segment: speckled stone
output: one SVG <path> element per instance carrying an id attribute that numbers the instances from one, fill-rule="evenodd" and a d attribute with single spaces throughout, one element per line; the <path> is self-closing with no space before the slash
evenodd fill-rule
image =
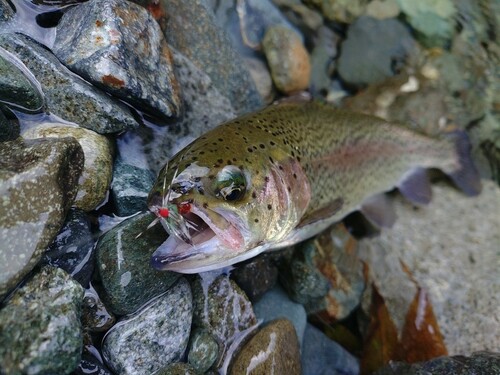
<path id="1" fill-rule="evenodd" d="M 2 107 L 0 104 L 0 142 L 16 140 L 15 139 L 19 136 L 20 132 L 20 128 L 17 122 L 10 120 L 6 118 L 2 111 Z"/>
<path id="2" fill-rule="evenodd" d="M 47 264 L 64 269 L 67 272 L 84 287 L 87 287 L 91 278 L 94 267 L 94 246 L 95 242 L 94 237 L 91 231 L 89 219 L 85 213 L 81 209 L 72 208 L 68 213 L 65 223 L 54 240 L 44 253 L 42 260 L 42 264 Z"/>
<path id="3" fill-rule="evenodd" d="M 223 30 L 218 27 L 213 12 L 207 5 L 205 0 L 192 0 L 188 2 L 181 0 L 161 0 L 160 3 L 167 14 L 176 16 L 168 19 L 164 33 L 169 45 L 175 48 L 192 62 L 196 66 L 207 74 L 217 89 L 229 99 L 238 114 L 242 114 L 256 110 L 263 104 L 242 59 L 233 47 L 229 38 Z M 185 87 L 180 81 L 180 87 Z"/>
<path id="4" fill-rule="evenodd" d="M 196 66 L 187 58 L 179 52 L 173 49 L 173 59 L 176 76 L 182 89 L 182 98 L 184 111 L 182 117 L 165 126 L 154 126 L 142 127 L 138 130 L 142 140 L 144 153 L 146 154 L 150 169 L 157 173 L 174 154 L 195 139 L 221 123 L 236 117 L 236 112 L 228 98 L 228 94 L 220 91 L 209 76 Z"/>
<path id="5" fill-rule="evenodd" d="M 252 375 L 277 374 L 297 375 L 301 374 L 301 369 L 299 345 L 293 325 L 286 319 L 280 319 L 271 322 L 259 330 L 241 350 L 235 357 L 231 367 L 230 374 L 235 375 L 245 374 Z"/>
<path id="6" fill-rule="evenodd" d="M 0 0 L 0 23 L 7 21 L 14 15 L 14 11 L 11 6 L 7 0 Z"/>
<path id="7" fill-rule="evenodd" d="M 294 325 L 299 343 L 301 346 L 307 321 L 307 315 L 303 306 L 292 301 L 280 286 L 277 286 L 264 295 L 261 300 L 254 304 L 254 309 L 257 319 L 261 320 L 265 323 L 280 318 L 286 318 Z"/>
<path id="8" fill-rule="evenodd" d="M 129 216 L 141 211 L 147 210 L 147 196 L 155 181 L 155 176 L 149 169 L 130 164 L 123 160 L 122 157 L 118 157 L 115 161 L 113 168 L 113 179 L 111 185 L 111 196 L 116 208 L 117 215 L 122 216 Z"/>
<path id="9" fill-rule="evenodd" d="M 417 375 L 425 374 L 440 375 L 469 375 L 474 374 L 495 375 L 500 374 L 500 353 L 485 352 L 474 352 L 471 356 L 467 357 L 461 355 L 446 357 L 441 357 L 425 362 L 410 364 L 399 362 L 393 362 L 381 369 L 376 371 L 375 375 L 392 375 L 396 374 Z"/>
<path id="10" fill-rule="evenodd" d="M 80 359 L 83 343 L 80 321 L 80 306 L 83 295 L 83 288 L 76 282 L 63 270 L 51 267 L 45 267 L 25 285 L 16 291 L 12 297 L 0 311 L 0 373 L 11 374 L 67 374 L 77 367 Z"/>
<path id="11" fill-rule="evenodd" d="M 164 294 L 151 301 L 148 305 L 132 316 L 120 321 L 109 331 L 104 339 L 102 350 L 105 360 L 114 372 L 121 374 L 148 375 L 163 368 L 169 364 L 180 360 L 185 352 L 188 342 L 191 325 L 192 309 L 192 300 L 191 291 L 188 283 L 185 279 L 182 279 Z"/>
<path id="12" fill-rule="evenodd" d="M 219 346 L 219 357 L 215 365 L 217 368 L 222 365 L 221 361 L 224 355 L 234 340 L 238 337 L 240 333 L 255 325 L 257 321 L 250 302 L 244 292 L 238 287 L 236 283 L 224 275 L 217 276 L 212 273 L 204 273 L 192 283 L 194 307 L 193 323 L 195 327 L 202 328 L 209 332 L 217 339 Z"/>
<path id="13" fill-rule="evenodd" d="M 343 23 L 350 23 L 357 19 L 365 10 L 366 6 L 369 1 L 365 0 L 308 0 L 306 1 L 314 3 L 319 6 L 323 14 L 327 19 Z"/>
<path id="14" fill-rule="evenodd" d="M 180 275 L 174 272 L 153 270 L 150 265 L 151 254 L 165 241 L 167 235 L 161 225 L 157 225 L 147 231 L 146 228 L 155 218 L 153 214 L 146 212 L 125 220 L 107 232 L 100 238 L 96 247 L 96 267 L 100 277 L 100 284 L 95 284 L 96 288 L 110 310 L 117 315 L 131 314 L 151 299 L 166 291 L 177 279 Z M 142 232 L 142 236 L 137 237 Z"/>
<path id="15" fill-rule="evenodd" d="M 116 320 L 113 314 L 108 311 L 94 288 L 90 285 L 85 291 L 85 296 L 82 305 L 82 325 L 87 332 L 105 332 L 112 327 Z"/>
<path id="16" fill-rule="evenodd" d="M 40 112 L 43 108 L 44 103 L 42 91 L 39 84 L 23 63 L 14 55 L 0 47 L 0 103 L 4 103 L 7 106 L 22 112 Z"/>
<path id="17" fill-rule="evenodd" d="M 457 11 L 453 0 L 423 0 L 416 2 L 409 0 L 398 0 L 399 5 L 406 18 L 407 22 L 416 30 L 420 41 L 429 47 L 441 46 L 442 48 L 452 38 L 455 32 L 456 26 Z"/>
<path id="18" fill-rule="evenodd" d="M 408 307 L 416 293 L 416 284 L 427 291 L 449 355 L 468 355 L 476 351 L 500 348 L 500 331 L 498 321 L 500 301 L 500 280 L 498 276 L 500 232 L 500 188 L 492 181 L 483 179 L 483 190 L 479 196 L 473 198 L 467 197 L 452 187 L 444 184 L 433 184 L 433 198 L 429 205 L 418 209 L 399 198 L 395 201 L 395 209 L 398 219 L 393 227 L 382 231 L 380 236 L 360 241 L 358 254 L 369 266 L 371 278 L 382 296 L 397 328 L 401 332 Z M 411 271 L 413 282 L 401 266 L 402 261 Z"/>
<path id="19" fill-rule="evenodd" d="M 191 334 L 188 352 L 187 360 L 190 365 L 200 373 L 205 373 L 214 363 L 218 356 L 219 350 L 219 345 L 213 336 L 205 330 L 198 329 Z"/>
<path id="20" fill-rule="evenodd" d="M 163 369 L 154 374 L 156 375 L 201 375 L 201 373 L 200 373 L 193 368 L 190 364 L 179 362 L 175 363 L 173 363 L 169 365 Z"/>
<path id="21" fill-rule="evenodd" d="M 46 248 L 53 240 L 64 222 L 65 217 L 76 195 L 78 179 L 83 168 L 83 153 L 79 144 L 73 139 L 45 139 L 25 141 L 19 140 L 0 143 L 0 218 L 0 298 L 13 287 L 37 264 Z"/>
<path id="22" fill-rule="evenodd" d="M 345 82 L 351 85 L 360 86 L 379 82 L 399 72 L 404 65 L 409 55 L 415 52 L 416 44 L 408 28 L 402 23 L 395 19 L 378 20 L 364 15 L 358 19 L 349 27 L 346 40 L 342 44 L 338 64 L 338 73 Z"/>
<path id="23" fill-rule="evenodd" d="M 331 374 L 332 375 L 358 375 L 360 370 L 359 365 L 359 360 L 348 352 L 342 346 L 331 340 L 319 330 L 310 324 L 307 324 L 302 349 L 302 369 L 303 375 Z"/>
<path id="24" fill-rule="evenodd" d="M 254 302 L 258 300 L 268 291 L 273 288 L 277 281 L 278 275 L 278 270 L 275 263 L 275 252 L 267 254 L 263 254 L 248 261 L 240 264 L 231 272 L 231 278 L 236 281 L 237 285 L 243 290 L 251 301 Z"/>
<path id="25" fill-rule="evenodd" d="M 267 29 L 266 33 L 262 42 L 262 46 L 270 69 L 274 84 L 276 85 L 277 89 L 287 94 L 307 89 L 309 85 L 311 68 L 308 53 L 303 44 L 298 34 L 291 30 L 282 26 L 274 26 Z"/>
<path id="26" fill-rule="evenodd" d="M 82 354 L 82 358 L 77 368 L 73 371 L 72 375 L 113 375 L 111 371 L 102 363 L 94 356 L 84 351 Z"/>
<path id="27" fill-rule="evenodd" d="M 73 205 L 85 211 L 90 211 L 94 209 L 105 200 L 111 183 L 113 163 L 113 147 L 111 141 L 105 136 L 90 130 L 78 127 L 70 127 L 63 124 L 55 123 L 43 123 L 22 133 L 23 138 L 57 138 L 72 137 L 76 139 L 82 147 L 85 157 L 84 168 L 79 181 L 79 189 Z"/>
<path id="28" fill-rule="evenodd" d="M 45 95 L 47 110 L 63 119 L 77 124 L 85 128 L 93 130 L 100 134 L 117 132 L 134 128 L 138 126 L 130 111 L 125 105 L 114 100 L 65 68 L 53 54 L 29 37 L 19 34 L 0 34 L 0 46 L 18 57 L 38 80 Z"/>
<path id="29" fill-rule="evenodd" d="M 156 116 L 161 114 L 165 117 L 178 116 L 181 103 L 178 86 L 173 71 L 171 54 L 158 24 L 151 14 L 144 8 L 129 1 L 121 0 L 92 0 L 72 8 L 65 12 L 57 28 L 57 35 L 54 46 L 54 54 L 69 68 L 93 84 Z"/>

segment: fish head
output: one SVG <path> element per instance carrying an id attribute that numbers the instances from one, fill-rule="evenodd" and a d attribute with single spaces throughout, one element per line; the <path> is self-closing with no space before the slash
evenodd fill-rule
<path id="1" fill-rule="evenodd" d="M 196 273 L 225 267 L 254 256 L 282 240 L 298 222 L 309 199 L 308 188 L 290 188 L 300 171 L 282 166 L 278 160 L 286 161 L 290 157 L 277 150 L 273 150 L 272 154 L 252 152 L 244 141 L 234 137 L 229 145 L 216 148 L 211 136 L 196 141 L 176 155 L 161 172 L 148 198 L 148 207 L 157 215 L 170 236 L 152 255 L 153 268 L 186 273 Z M 174 216 L 165 218 L 161 215 L 165 207 Z M 222 137 L 215 137 L 221 142 Z"/>

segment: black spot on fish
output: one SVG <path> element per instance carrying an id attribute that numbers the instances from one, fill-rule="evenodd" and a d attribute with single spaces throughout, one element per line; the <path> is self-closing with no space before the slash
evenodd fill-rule
<path id="1" fill-rule="evenodd" d="M 235 162 L 238 160 L 235 158 L 233 158 L 232 161 Z"/>
<path id="2" fill-rule="evenodd" d="M 271 210 L 272 209 L 272 205 L 270 204 L 267 205 L 268 210 Z"/>
<path id="3" fill-rule="evenodd" d="M 293 178 L 296 179 L 297 179 L 297 177 L 296 173 L 293 173 Z"/>
<path id="4" fill-rule="evenodd" d="M 267 176 L 265 176 L 264 180 L 266 181 L 264 182 L 269 182 L 269 177 Z"/>
<path id="5" fill-rule="evenodd" d="M 260 221 L 256 218 L 255 220 L 254 218 L 254 222 L 257 223 Z"/>
<path id="6" fill-rule="evenodd" d="M 261 143 L 260 145 L 259 143 L 259 147 L 262 149 L 265 149 L 265 145 Z"/>
<path id="7" fill-rule="evenodd" d="M 203 208 L 206 208 L 204 209 L 208 208 L 208 204 L 206 202 L 204 203 L 203 204 Z"/>
<path id="8" fill-rule="evenodd" d="M 283 168 L 280 164 L 279 169 L 282 170 L 283 170 Z"/>
<path id="9" fill-rule="evenodd" d="M 273 164 L 274 164 L 274 161 L 272 157 L 269 157 L 270 162 Z"/>
<path id="10" fill-rule="evenodd" d="M 276 144 L 274 141 L 270 141 L 270 145 L 273 146 L 277 145 Z"/>
<path id="11" fill-rule="evenodd" d="M 251 153 L 253 152 L 253 149 L 250 147 L 249 148 L 248 146 L 247 151 Z"/>
<path id="12" fill-rule="evenodd" d="M 224 163 L 223 162 L 223 159 L 219 159 L 216 161 L 220 164 Z"/>
<path id="13" fill-rule="evenodd" d="M 224 141 L 223 138 L 218 138 L 218 141 L 223 142 Z"/>
<path id="14" fill-rule="evenodd" d="M 254 200 L 257 196 L 255 192 L 252 192 L 252 198 L 254 198 Z"/>

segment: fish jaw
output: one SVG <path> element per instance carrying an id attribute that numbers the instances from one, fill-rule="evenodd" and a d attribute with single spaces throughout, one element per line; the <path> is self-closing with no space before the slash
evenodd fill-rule
<path id="1" fill-rule="evenodd" d="M 187 243 L 176 236 L 171 236 L 152 254 L 151 263 L 154 269 L 167 270 L 183 273 L 196 273 L 220 268 L 235 263 L 234 259 L 247 252 L 251 242 L 250 233 L 243 220 L 237 215 L 227 210 L 217 209 L 218 212 L 193 205 L 191 212 L 186 218 L 192 222 L 197 228 L 192 231 L 192 244 Z"/>

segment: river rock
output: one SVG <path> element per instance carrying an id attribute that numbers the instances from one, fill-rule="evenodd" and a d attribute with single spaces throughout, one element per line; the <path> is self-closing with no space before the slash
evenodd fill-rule
<path id="1" fill-rule="evenodd" d="M 354 21 L 365 12 L 366 5 L 370 2 L 366 0 L 309 0 L 307 1 L 315 3 L 319 5 L 323 15 L 328 19 L 334 21 L 344 23 L 350 23 Z"/>
<path id="2" fill-rule="evenodd" d="M 361 86 L 379 82 L 399 72 L 404 65 L 409 55 L 415 52 L 415 42 L 406 26 L 396 19 L 378 20 L 364 15 L 358 19 L 349 27 L 346 40 L 342 44 L 341 51 L 338 62 L 338 72 L 343 80 L 347 83 L 354 86 Z"/>
<path id="3" fill-rule="evenodd" d="M 151 14 L 144 8 L 129 1 L 121 0 L 92 0 L 70 9 L 65 13 L 57 27 L 57 35 L 54 46 L 54 54 L 73 71 L 91 83 L 136 106 L 153 114 L 168 117 L 177 116 L 180 112 L 180 102 L 179 89 L 173 71 L 171 54 L 158 24 Z"/>
<path id="4" fill-rule="evenodd" d="M 416 30 L 420 41 L 429 47 L 445 46 L 446 42 L 450 41 L 455 32 L 457 15 L 455 6 L 453 0 L 425 0 L 417 2 L 410 0 L 397 0 L 402 12 L 406 17 L 407 22 Z"/>
<path id="5" fill-rule="evenodd" d="M 311 53 L 311 80 L 310 84 L 311 92 L 314 97 L 320 96 L 325 97 L 330 89 L 334 67 L 334 60 L 337 56 L 337 44 L 339 39 L 331 29 L 323 25 L 317 32 L 314 43 L 314 47 Z"/>
<path id="6" fill-rule="evenodd" d="M 147 227 L 155 218 L 152 213 L 145 212 L 124 221 L 101 236 L 96 246 L 96 267 L 100 277 L 100 284 L 95 284 L 96 288 L 110 310 L 117 315 L 131 314 L 151 299 L 166 291 L 178 279 L 179 274 L 167 271 L 158 271 L 151 268 L 150 263 L 151 254 L 166 240 L 167 234 L 159 223 L 147 231 Z"/>
<path id="7" fill-rule="evenodd" d="M 204 373 L 209 370 L 217 358 L 219 353 L 219 346 L 214 336 L 205 330 L 197 329 L 191 334 L 188 352 L 187 360 L 190 365 L 200 373 Z"/>
<path id="8" fill-rule="evenodd" d="M 91 278 L 94 267 L 94 238 L 91 231 L 89 219 L 85 213 L 80 209 L 72 208 L 68 213 L 65 223 L 54 240 L 49 246 L 43 256 L 42 263 L 47 264 L 64 269 L 68 273 L 84 287 L 87 287 Z"/>
<path id="9" fill-rule="evenodd" d="M 200 375 L 200 374 L 194 367 L 187 363 L 179 362 L 175 363 L 173 363 L 168 365 L 168 366 L 156 373 L 154 374 L 157 375 Z"/>
<path id="10" fill-rule="evenodd" d="M 95 290 L 90 284 L 89 287 L 85 290 L 85 294 L 83 302 L 82 317 L 82 324 L 86 332 L 105 332 L 112 327 L 116 320 L 113 314 L 108 311 Z"/>
<path id="11" fill-rule="evenodd" d="M 271 322 L 259 330 L 241 350 L 235 357 L 231 367 L 230 374 L 234 375 L 247 374 L 282 374 L 297 375 L 301 374 L 301 369 L 299 345 L 293 325 L 286 319 L 280 319 Z"/>
<path id="12" fill-rule="evenodd" d="M 187 3 L 181 0 L 161 0 L 160 2 L 167 15 L 176 15 L 169 18 L 164 29 L 164 34 L 170 45 L 176 49 L 192 62 L 196 66 L 207 74 L 217 89 L 228 98 L 238 114 L 242 114 L 256 110 L 263 104 L 242 59 L 232 45 L 228 36 L 217 24 L 213 13 L 204 0 L 193 0 Z M 184 87 L 181 81 L 179 86 Z"/>
<path id="13" fill-rule="evenodd" d="M 399 362 L 393 362 L 381 369 L 376 371 L 375 375 L 392 375 L 396 374 L 417 375 L 423 374 L 442 375 L 455 374 L 453 375 L 490 374 L 492 375 L 500 373 L 500 353 L 485 352 L 476 352 L 467 357 L 460 355 L 450 357 L 446 356 L 433 359 L 429 361 L 410 364 Z"/>
<path id="14" fill-rule="evenodd" d="M 163 368 L 169 364 L 180 360 L 185 352 L 188 342 L 191 325 L 192 309 L 192 300 L 191 291 L 188 283 L 185 279 L 181 279 L 165 293 L 153 300 L 146 306 L 135 314 L 120 321 L 108 332 L 104 339 L 102 350 L 105 360 L 112 370 L 120 374 L 151 374 Z"/>
<path id="15" fill-rule="evenodd" d="M 254 304 L 254 309 L 256 317 L 264 323 L 280 318 L 286 318 L 294 325 L 299 344 L 301 345 L 307 320 L 307 315 L 303 306 L 290 300 L 288 296 L 280 286 L 277 286 L 265 294 L 258 302 Z"/>
<path id="16" fill-rule="evenodd" d="M 497 319 L 500 293 L 500 279 L 498 275 L 499 258 L 498 253 L 500 218 L 500 189 L 493 181 L 483 180 L 483 191 L 478 197 L 470 198 L 451 187 L 441 184 L 433 186 L 433 200 L 429 205 L 418 209 L 398 198 L 395 202 L 396 213 L 398 218 L 393 228 L 382 231 L 379 237 L 360 241 L 359 254 L 369 267 L 371 277 L 384 300 L 397 328 L 401 332 L 410 303 L 416 293 L 416 284 L 427 291 L 449 355 L 467 355 L 476 351 L 487 350 L 500 347 L 500 333 Z M 402 269 L 401 262 L 405 264 L 415 281 L 410 280 L 407 273 Z"/>
<path id="17" fill-rule="evenodd" d="M 358 375 L 360 370 L 359 364 L 359 360 L 344 349 L 338 344 L 327 337 L 319 330 L 310 324 L 307 324 L 305 331 L 304 339 L 302 349 L 302 367 L 303 375 L 331 374 L 332 375 Z"/>
<path id="18" fill-rule="evenodd" d="M 237 267 L 231 272 L 231 276 L 246 294 L 251 301 L 254 302 L 258 300 L 268 291 L 273 288 L 277 281 L 278 275 L 278 270 L 275 264 L 275 257 L 273 252 L 268 254 L 263 254 L 248 261 L 243 263 L 239 263 Z"/>
<path id="19" fill-rule="evenodd" d="M 307 89 L 309 85 L 311 68 L 308 53 L 303 44 L 298 34 L 282 26 L 274 26 L 267 29 L 266 33 L 262 42 L 263 50 L 270 68 L 273 81 L 278 90 L 286 94 L 290 94 L 299 91 Z"/>
<path id="20" fill-rule="evenodd" d="M 7 21 L 12 18 L 14 14 L 14 10 L 12 8 L 10 4 L 7 0 L 0 0 L 0 23 L 6 22 Z"/>
<path id="21" fill-rule="evenodd" d="M 81 302 L 83 297 L 83 288 L 64 271 L 60 269 L 51 267 L 45 267 L 39 272 L 21 288 L 14 292 L 13 296 L 0 311 L 0 372 L 8 374 L 68 374 L 77 367 L 80 360 L 83 342 L 80 321 Z"/>
<path id="22" fill-rule="evenodd" d="M 101 361 L 94 356 L 84 351 L 80 362 L 78 366 L 71 375 L 113 375 Z"/>
<path id="23" fill-rule="evenodd" d="M 309 37 L 315 34 L 315 33 L 323 24 L 323 18 L 321 14 L 314 9 L 304 4 L 300 1 L 290 0 L 273 0 L 273 3 L 278 6 L 284 15 L 290 22 L 301 30 L 305 35 Z"/>
<path id="24" fill-rule="evenodd" d="M 400 12 L 400 8 L 397 0 L 373 0 L 367 4 L 365 11 L 365 15 L 381 20 L 383 19 L 394 18 L 398 16 Z"/>
<path id="25" fill-rule="evenodd" d="M 79 181 L 79 189 L 73 205 L 85 211 L 90 211 L 95 209 L 106 199 L 109 187 L 111 183 L 113 162 L 113 146 L 110 139 L 91 130 L 78 127 L 55 123 L 43 123 L 21 133 L 24 138 L 38 138 L 53 137 L 57 138 L 72 137 L 76 139 L 80 144 L 83 150 L 85 158 L 83 171 Z"/>
<path id="26" fill-rule="evenodd" d="M 245 60 L 246 65 L 254 82 L 259 93 L 262 99 L 266 104 L 270 104 L 273 100 L 276 93 L 274 89 L 271 75 L 265 62 L 261 59 L 254 57 L 246 57 Z"/>
<path id="27" fill-rule="evenodd" d="M 116 213 L 120 216 L 129 216 L 147 209 L 147 197 L 155 180 L 155 175 L 149 168 L 145 155 L 141 151 L 143 147 L 141 139 L 136 133 L 128 132 L 118 138 L 116 142 L 118 154 L 113 167 L 113 179 L 111 185 L 111 196 L 116 208 Z"/>
<path id="28" fill-rule="evenodd" d="M 0 142 L 16 140 L 15 139 L 19 136 L 20 132 L 20 127 L 16 121 L 10 120 L 6 117 L 2 111 L 2 107 L 0 104 Z"/>
<path id="29" fill-rule="evenodd" d="M 19 140 L 0 143 L 0 196 L 2 200 L 0 207 L 0 284 L 0 298 L 29 272 L 39 261 L 47 246 L 52 242 L 64 222 L 65 217 L 76 195 L 78 179 L 83 168 L 83 153 L 79 144 L 73 139 L 59 139 Z"/>
<path id="30" fill-rule="evenodd" d="M 83 80 L 78 76 L 72 73 L 60 63 L 58 59 L 42 46 L 29 37 L 21 34 L 0 34 L 0 46 L 20 59 L 39 82 L 43 91 L 48 111 L 67 121 L 73 122 L 85 128 L 101 133 L 112 133 L 134 128 L 138 126 L 130 111 L 126 106 L 111 98 Z"/>
<path id="31" fill-rule="evenodd" d="M 0 47 L 0 102 L 11 108 L 25 112 L 39 112 L 43 110 L 44 100 L 40 85 L 33 75 L 19 59 L 11 53 Z"/>
<path id="32" fill-rule="evenodd" d="M 228 277 L 224 275 L 217 276 L 213 273 L 208 272 L 203 274 L 192 283 L 193 292 L 194 308 L 193 323 L 195 327 L 204 329 L 210 333 L 217 339 L 219 346 L 219 358 L 215 366 L 219 368 L 224 355 L 234 341 L 239 338 L 244 331 L 255 325 L 257 321 L 250 302 L 244 292 Z"/>
<path id="33" fill-rule="evenodd" d="M 173 155 L 198 137 L 220 124 L 236 117 L 235 110 L 225 93 L 220 92 L 210 77 L 183 55 L 177 51 L 173 49 L 173 59 L 176 76 L 181 87 L 184 112 L 181 118 L 177 119 L 167 126 L 157 126 L 150 124 L 146 127 L 141 127 L 139 132 L 143 145 L 143 151 L 146 155 L 150 169 L 157 173 Z"/>

